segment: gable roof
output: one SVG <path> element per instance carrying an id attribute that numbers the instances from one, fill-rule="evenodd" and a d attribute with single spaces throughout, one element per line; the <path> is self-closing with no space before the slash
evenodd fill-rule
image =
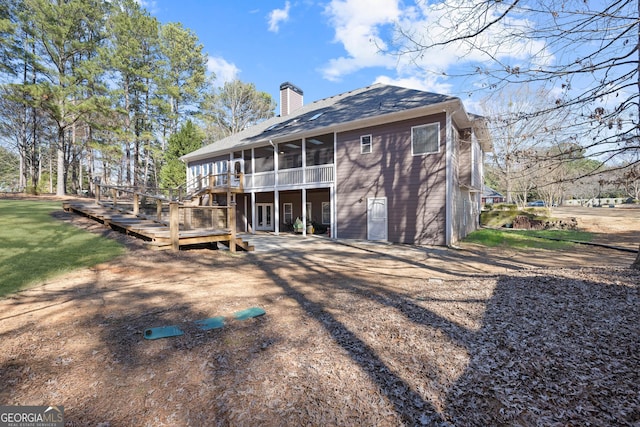
<path id="1" fill-rule="evenodd" d="M 207 145 L 180 158 L 186 161 L 192 161 L 206 158 L 212 155 L 223 154 L 262 145 L 271 142 L 278 142 L 342 130 L 353 129 L 365 126 L 370 122 L 384 123 L 388 121 L 397 120 L 398 116 L 414 114 L 418 116 L 435 107 L 441 107 L 436 112 L 448 110 L 453 113 L 455 122 L 459 122 L 465 127 L 471 127 L 476 119 L 469 116 L 464 110 L 461 100 L 455 97 L 382 84 L 376 84 L 316 101 L 299 108 L 289 115 L 274 117 L 214 143 Z"/>
<path id="2" fill-rule="evenodd" d="M 500 193 L 492 188 L 487 186 L 483 186 L 482 198 L 483 197 L 505 197 Z"/>

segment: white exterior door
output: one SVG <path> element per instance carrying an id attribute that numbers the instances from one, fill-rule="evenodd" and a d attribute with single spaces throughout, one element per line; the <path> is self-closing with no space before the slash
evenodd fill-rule
<path id="1" fill-rule="evenodd" d="M 367 198 L 367 240 L 387 240 L 388 236 L 387 235 L 388 226 L 387 221 L 387 201 L 386 197 L 381 198 Z"/>
<path id="2" fill-rule="evenodd" d="M 257 217 L 257 223 L 255 227 L 256 230 L 271 231 L 273 230 L 273 204 L 269 203 L 256 203 Z"/>

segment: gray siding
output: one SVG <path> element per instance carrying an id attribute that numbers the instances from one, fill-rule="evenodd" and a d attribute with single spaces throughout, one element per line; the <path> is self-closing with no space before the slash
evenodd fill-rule
<path id="1" fill-rule="evenodd" d="M 460 132 L 455 147 L 455 152 L 452 157 L 454 166 L 457 165 L 457 173 L 455 170 L 453 175 L 452 198 L 452 245 L 458 242 L 471 232 L 477 229 L 479 225 L 478 217 L 479 213 L 479 193 L 469 189 L 478 189 L 477 183 L 481 180 L 480 173 L 481 169 L 478 164 L 473 162 L 474 159 L 477 162 L 480 159 L 474 158 L 473 150 L 475 145 L 476 157 L 481 151 L 478 143 L 471 135 L 471 129 L 466 129 Z"/>
<path id="2" fill-rule="evenodd" d="M 445 245 L 445 203 L 446 199 L 445 176 L 446 115 L 442 114 L 341 133 L 337 137 L 336 167 L 337 197 L 337 238 L 367 239 L 367 197 L 386 197 L 388 213 L 388 240 L 393 242 L 440 245 Z M 411 155 L 411 126 L 440 122 L 440 153 L 415 156 Z M 373 146 L 371 154 L 360 154 L 360 136 L 371 134 Z"/>
<path id="3" fill-rule="evenodd" d="M 462 132 L 463 136 L 459 140 L 457 145 L 459 150 L 459 157 L 458 161 L 459 169 L 459 178 L 462 185 L 478 190 L 482 190 L 482 170 L 481 166 L 482 160 L 482 151 L 476 138 L 471 136 L 471 129 L 467 129 Z"/>
<path id="4" fill-rule="evenodd" d="M 451 183 L 451 199 L 447 202 L 451 204 L 451 244 L 455 244 L 458 240 L 460 233 L 460 228 L 463 226 L 465 219 L 460 216 L 463 211 L 463 201 L 461 185 L 463 184 L 460 177 L 462 169 L 464 171 L 464 150 L 460 143 L 461 139 L 458 132 L 455 128 L 451 140 L 451 171 L 450 175 Z"/>
<path id="5" fill-rule="evenodd" d="M 460 137 L 457 144 L 459 153 L 458 160 L 458 167 L 459 165 L 458 175 L 461 185 L 471 186 L 471 155 L 471 142 L 469 138 Z"/>

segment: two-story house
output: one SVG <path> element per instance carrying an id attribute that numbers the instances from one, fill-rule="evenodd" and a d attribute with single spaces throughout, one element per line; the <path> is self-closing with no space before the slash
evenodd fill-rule
<path id="1" fill-rule="evenodd" d="M 243 172 L 243 192 L 235 196 L 237 228 L 240 232 L 269 231 L 279 233 L 289 229 L 298 217 L 303 223 L 302 231 L 306 232 L 310 223 L 326 228 L 333 239 L 363 239 L 429 245 L 452 245 L 477 228 L 483 182 L 483 159 L 491 144 L 484 119 L 467 113 L 460 98 L 381 84 L 376 84 L 303 105 L 301 90 L 288 82 L 281 85 L 280 115 L 183 156 L 187 169 L 187 180 L 191 183 L 206 175 L 223 172 L 230 168 Z"/>

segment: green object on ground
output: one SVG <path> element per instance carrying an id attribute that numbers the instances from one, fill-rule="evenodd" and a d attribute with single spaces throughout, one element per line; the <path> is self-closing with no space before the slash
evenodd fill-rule
<path id="1" fill-rule="evenodd" d="M 234 318 L 237 320 L 245 320 L 251 318 L 257 317 L 265 314 L 266 312 L 262 309 L 257 307 L 254 307 L 234 313 Z"/>
<path id="2" fill-rule="evenodd" d="M 184 333 L 179 327 L 175 326 L 165 326 L 161 327 L 149 328 L 144 331 L 144 339 L 154 340 L 156 339 L 170 337 L 183 335 Z"/>
<path id="3" fill-rule="evenodd" d="M 170 326 L 164 326 L 145 329 L 143 335 L 145 339 L 154 340 L 156 339 L 183 335 L 185 333 L 177 326 L 174 325 Z M 218 329 L 223 327 L 225 323 L 225 319 L 222 315 L 217 317 L 209 318 L 195 321 L 194 324 L 201 330 L 205 331 L 213 329 Z M 258 307 L 252 307 L 232 314 L 235 320 L 245 320 L 251 318 L 258 317 L 266 314 L 265 310 Z"/>
<path id="4" fill-rule="evenodd" d="M 195 323 L 198 328 L 205 331 L 207 330 L 214 329 L 222 328 L 224 325 L 224 317 L 220 316 L 196 321 Z"/>

